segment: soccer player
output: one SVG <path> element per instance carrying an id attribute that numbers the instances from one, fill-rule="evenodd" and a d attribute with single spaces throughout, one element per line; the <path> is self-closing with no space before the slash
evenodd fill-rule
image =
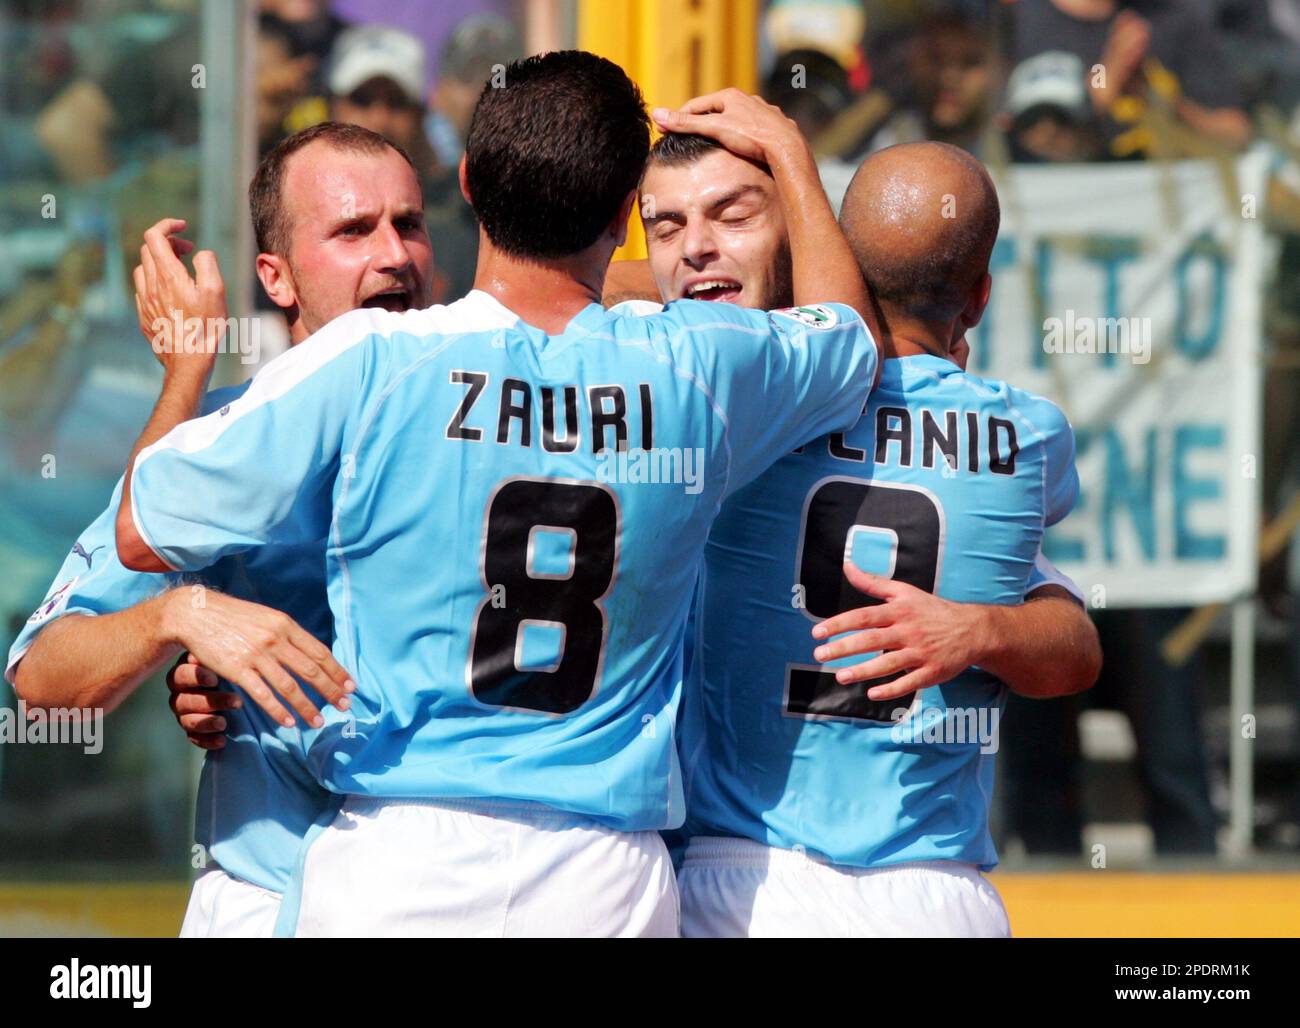
<path id="1" fill-rule="evenodd" d="M 1052 404 L 1008 386 L 966 375 L 951 359 L 981 315 L 991 287 L 986 265 L 998 228 L 997 196 L 984 170 L 964 152 L 937 143 L 886 149 L 865 162 L 845 199 L 842 223 L 877 303 L 887 357 L 880 385 L 856 428 L 808 443 L 729 499 L 710 536 L 696 629 L 700 647 L 684 705 L 681 746 L 687 783 L 687 853 L 680 877 L 685 935 L 1006 935 L 1009 929 L 1000 898 L 979 872 L 996 862 L 987 827 L 998 719 L 1006 687 L 1041 697 L 1087 689 L 1099 667 L 1094 633 L 1081 611 L 1060 599 L 1019 604 L 1032 585 L 1042 529 L 1066 516 L 1078 492 L 1070 427 Z M 681 138 L 660 145 L 687 167 L 685 196 L 676 196 L 652 160 L 642 189 L 655 197 L 648 235 L 652 267 L 666 296 L 709 293 L 718 298 L 756 299 L 780 285 L 781 249 L 760 168 L 716 177 L 730 156 Z M 708 131 L 707 123 L 686 115 L 660 123 L 680 131 Z M 849 669 L 823 666 L 836 659 L 879 650 L 883 654 Z M 809 629 L 816 627 L 823 645 L 812 655 Z"/>
<path id="2" fill-rule="evenodd" d="M 347 706 L 346 673 L 329 652 L 333 631 L 325 594 L 324 539 L 232 556 L 205 570 L 201 589 L 166 576 L 129 571 L 119 562 L 113 536 L 121 484 L 109 508 L 82 533 L 42 604 L 12 646 L 5 675 L 29 707 L 113 707 L 182 649 L 191 655 L 169 675 L 174 709 L 187 729 L 225 729 L 225 735 L 191 734 L 209 753 L 205 758 L 196 815 L 196 837 L 210 863 L 195 885 L 182 930 L 186 936 L 269 935 L 303 835 L 333 800 L 306 769 L 303 741 L 285 705 L 310 725 L 323 698 Z M 257 270 L 264 289 L 289 316 L 292 345 L 335 316 L 359 306 L 399 310 L 427 304 L 433 263 L 416 174 L 404 153 L 360 127 L 326 123 L 289 137 L 262 160 L 249 191 L 258 248 Z M 147 231 L 135 277 L 142 330 L 151 339 L 178 312 L 210 323 L 225 321 L 224 291 L 213 254 L 197 252 L 193 280 L 179 259 L 192 245 L 175 235 L 185 224 L 168 218 Z M 183 419 L 195 403 L 203 413 L 221 410 L 244 394 L 247 384 L 203 394 L 215 354 L 162 348 L 169 411 Z M 217 676 L 237 684 L 258 702 L 245 706 L 231 688 L 213 689 Z M 301 690 L 280 663 L 310 683 Z M 202 686 L 202 697 L 185 691 Z"/>
<path id="3" fill-rule="evenodd" d="M 337 656 L 358 683 L 347 715 L 330 708 L 307 753 L 321 783 L 347 797 L 337 818 L 306 846 L 297 909 L 284 912 L 301 934 L 676 934 L 677 892 L 659 829 L 681 823 L 682 800 L 674 737 L 686 621 L 709 527 L 722 500 L 802 441 L 855 424 L 878 368 L 876 344 L 853 309 L 835 304 L 773 314 L 687 301 L 651 318 L 611 315 L 597 303 L 611 253 L 623 241 L 650 140 L 640 93 L 619 67 L 588 53 L 563 51 L 509 65 L 503 86 L 483 90 L 467 141 L 461 184 L 482 225 L 476 289 L 456 304 L 403 314 L 358 310 L 326 326 L 314 341 L 275 360 L 228 410 L 184 424 L 140 453 L 124 489 L 116 542 L 125 565 L 145 570 L 196 570 L 236 551 L 299 540 L 304 528 L 328 523 L 327 573 Z M 790 230 L 795 297 L 864 300 L 860 275 L 820 188 L 809 148 L 803 144 L 769 160 L 784 204 L 803 215 Z M 687 453 L 703 473 L 695 490 L 611 474 L 628 451 Z"/>
<path id="4" fill-rule="evenodd" d="M 669 131 L 652 147 L 641 189 L 641 207 L 647 227 L 648 261 L 613 266 L 620 288 L 609 300 L 671 300 L 694 297 L 766 309 L 792 303 L 789 252 L 784 215 L 775 193 L 773 178 L 760 162 L 744 159 L 710 136 Z M 927 603 L 915 594 L 907 629 L 916 633 L 912 653 L 924 659 L 917 669 L 932 678 L 976 662 L 993 626 L 999 632 L 995 643 L 1013 656 L 999 667 L 1000 674 L 1024 676 L 1009 683 L 1025 692 L 1041 692 L 1047 667 L 1055 683 L 1046 687 L 1049 694 L 1077 692 L 1081 682 L 1095 678 L 1099 655 L 1095 629 L 1083 610 L 1077 587 L 1039 554 L 1031 573 L 1029 594 L 1036 600 L 1034 606 L 983 610 L 979 604 Z M 736 90 L 726 90 L 711 101 L 717 106 L 725 96 L 731 114 L 770 136 L 798 131 L 777 108 Z M 964 370 L 969 352 L 964 331 L 954 340 L 949 357 Z M 684 122 L 670 112 L 661 123 L 668 128 Z M 629 308 L 645 314 L 662 308 L 656 303 Z M 1041 661 L 1043 639 L 1052 646 L 1049 661 Z M 703 131 L 716 132 L 717 121 L 700 122 Z"/>

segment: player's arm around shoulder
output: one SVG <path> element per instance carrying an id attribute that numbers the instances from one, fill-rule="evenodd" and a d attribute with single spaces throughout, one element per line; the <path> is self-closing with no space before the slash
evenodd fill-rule
<path id="1" fill-rule="evenodd" d="M 117 559 L 113 539 L 113 520 L 117 496 L 112 504 L 79 535 L 40 606 L 30 616 L 10 649 L 6 676 L 29 709 L 78 708 L 113 709 L 140 682 L 165 661 L 171 652 L 158 632 L 171 584 L 164 576 L 141 574 L 125 569 Z"/>
<path id="2" fill-rule="evenodd" d="M 113 503 L 79 536 L 43 602 L 31 616 L 11 648 L 5 674 L 28 709 L 114 709 L 141 683 L 184 650 L 212 676 L 214 672 L 243 690 L 281 724 L 294 725 L 286 706 L 310 726 L 320 721 L 320 712 L 286 670 L 314 687 L 326 701 L 346 710 L 351 686 L 349 676 L 324 645 L 280 611 L 231 596 L 199 583 L 180 584 L 168 576 L 131 571 L 120 563 L 114 548 L 113 525 L 117 494 Z M 177 715 L 199 711 L 177 707 L 175 671 L 168 681 Z M 214 709 L 229 709 L 239 703 L 218 697 Z"/>
<path id="3" fill-rule="evenodd" d="M 1070 577 L 1053 566 L 1039 549 L 1027 583 L 1024 603 L 1013 606 L 990 606 L 983 611 L 982 626 L 986 641 L 979 665 L 1002 679 L 1011 691 L 1030 698 L 1051 698 L 1081 692 L 1093 686 L 1100 672 L 1102 656 L 1098 632 L 1086 612 L 1083 594 Z"/>
<path id="4" fill-rule="evenodd" d="M 880 604 L 848 611 L 814 627 L 814 639 L 825 640 L 814 653 L 820 662 L 883 651 L 879 657 L 836 671 L 841 683 L 862 682 L 900 672 L 903 678 L 868 690 L 870 699 L 887 701 L 948 680 L 968 666 L 978 666 L 1000 678 L 1014 693 L 1041 699 L 1072 694 L 1091 688 L 1100 673 L 1102 656 L 1097 632 L 1078 595 L 1049 576 L 1032 587 L 1024 603 L 1009 606 L 952 602 L 901 583 L 868 575 L 848 564 L 845 577 L 861 591 L 883 600 Z M 1033 451 L 1042 463 L 1043 523 L 1050 526 L 1066 516 L 1078 497 L 1072 428 L 1063 412 L 1051 402 L 1001 383 L 972 378 L 972 385 L 1015 424 L 1019 449 Z M 1032 496 L 1037 500 L 1039 475 L 1031 472 Z"/>
<path id="5" fill-rule="evenodd" d="M 70 612 L 47 625 L 12 662 L 10 671 L 16 692 L 29 709 L 78 708 L 112 711 L 141 683 L 182 652 L 186 655 L 168 677 L 174 714 L 216 713 L 241 705 L 234 693 L 215 694 L 204 706 L 178 707 L 179 694 L 187 689 L 215 689 L 218 674 L 241 689 L 282 726 L 296 726 L 291 710 L 309 726 L 320 727 L 324 722 L 318 708 L 296 683 L 293 676 L 311 684 L 325 700 L 346 711 L 355 685 L 327 648 L 281 611 L 203 588 L 199 604 L 192 588 L 162 584 L 163 591 L 125 607 L 99 614 L 83 611 Z M 182 720 L 182 727 L 191 732 L 194 726 Z"/>
<path id="6" fill-rule="evenodd" d="M 10 670 L 15 692 L 30 710 L 83 709 L 113 710 L 139 685 L 179 651 L 165 629 L 169 619 L 167 611 L 183 591 L 163 586 L 163 591 L 117 611 L 100 614 L 84 610 L 70 610 L 49 620 L 29 642 Z"/>
<path id="7" fill-rule="evenodd" d="M 379 332 L 393 326 L 376 318 L 388 312 L 359 310 L 344 314 L 260 370 L 242 396 L 209 415 L 182 423 L 139 453 L 133 465 L 116 526 L 116 542 L 124 565 L 139 570 L 199 570 L 232 553 L 274 543 L 295 541 L 294 500 L 310 491 L 319 494 L 322 477 L 337 471 L 344 434 L 375 384 L 383 348 Z"/>
<path id="8" fill-rule="evenodd" d="M 1033 590 L 1021 606 L 991 608 L 989 654 L 980 665 L 1000 677 L 1010 690 L 1028 698 L 1054 698 L 1084 692 L 1095 684 L 1101 670 L 1103 657 L 1098 631 L 1079 600 L 1069 589 L 1050 582 Z"/>
<path id="9" fill-rule="evenodd" d="M 851 429 L 861 414 L 879 368 L 874 341 L 858 314 L 846 305 L 828 304 L 774 311 L 751 310 L 724 303 L 682 300 L 667 305 L 662 314 L 642 319 L 652 334 L 652 346 L 663 346 L 665 360 L 704 390 L 725 427 L 728 461 L 726 492 L 737 490 L 796 447 L 827 433 Z"/>
<path id="10" fill-rule="evenodd" d="M 1092 687 L 1101 669 L 1101 652 L 1096 631 L 1077 599 L 1061 586 L 1048 584 L 1035 591 L 1022 605 L 1006 606 L 954 602 L 901 582 L 868 574 L 847 563 L 844 575 L 853 586 L 883 602 L 844 612 L 814 626 L 812 636 L 822 643 L 813 651 L 815 660 L 825 663 L 846 657 L 877 653 L 872 659 L 835 670 L 840 684 L 861 683 L 900 673 L 897 680 L 868 688 L 867 696 L 874 701 L 897 699 L 917 690 L 948 682 L 970 666 L 978 666 L 1000 678 L 1012 692 L 1038 699 L 1074 694 Z"/>

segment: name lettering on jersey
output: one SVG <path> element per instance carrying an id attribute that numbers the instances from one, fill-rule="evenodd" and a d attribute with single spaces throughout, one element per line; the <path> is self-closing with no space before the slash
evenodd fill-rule
<path id="1" fill-rule="evenodd" d="M 489 432 L 497 444 L 532 447 L 535 435 L 539 437 L 542 450 L 552 453 L 573 453 L 580 447 L 585 425 L 593 453 L 627 451 L 634 441 L 642 450 L 653 450 L 653 400 L 651 384 L 641 382 L 633 392 L 618 384 L 583 387 L 576 385 L 536 386 L 522 379 L 506 377 L 496 389 L 496 420 L 475 411 L 480 402 L 490 403 L 491 383 L 489 373 L 460 369 L 449 372 L 449 384 L 468 386 L 446 428 L 446 439 L 481 443 Z M 534 403 L 534 392 L 538 394 L 539 403 Z"/>
<path id="2" fill-rule="evenodd" d="M 829 436 L 828 445 L 831 456 L 859 463 L 864 463 L 866 459 L 866 451 L 861 449 L 848 446 L 845 442 L 843 433 L 834 433 Z"/>
<path id="3" fill-rule="evenodd" d="M 483 433 L 481 428 L 465 428 L 463 424 L 489 381 L 489 374 L 456 370 L 451 370 L 449 377 L 450 384 L 468 384 L 469 388 L 446 430 L 446 438 L 451 439 L 461 439 L 471 441 L 481 441 Z"/>
<path id="4" fill-rule="evenodd" d="M 874 417 L 875 442 L 872 463 L 908 468 L 918 466 L 927 469 L 939 469 L 948 475 L 960 469 L 977 474 L 983 468 L 994 474 L 1014 476 L 1019 446 L 1015 423 L 1009 420 L 972 411 L 917 409 L 882 405 L 876 409 Z M 853 463 L 866 463 L 867 452 L 848 444 L 842 432 L 827 435 L 827 451 L 831 457 Z"/>

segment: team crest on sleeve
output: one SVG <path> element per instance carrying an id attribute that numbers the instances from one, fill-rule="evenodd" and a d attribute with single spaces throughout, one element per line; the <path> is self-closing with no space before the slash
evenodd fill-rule
<path id="1" fill-rule="evenodd" d="M 28 624 L 38 624 L 56 615 L 66 607 L 72 591 L 79 581 L 80 576 L 76 576 L 60 587 L 44 601 L 28 619 Z"/>
<path id="2" fill-rule="evenodd" d="M 780 314 L 791 318 L 811 328 L 828 329 L 835 327 L 838 323 L 838 316 L 834 310 L 823 305 L 811 305 L 794 307 L 776 310 L 772 313 Z"/>

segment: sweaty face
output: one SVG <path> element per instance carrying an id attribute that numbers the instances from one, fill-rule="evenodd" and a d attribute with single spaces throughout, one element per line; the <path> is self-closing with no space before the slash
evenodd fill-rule
<path id="1" fill-rule="evenodd" d="M 282 195 L 289 215 L 290 233 L 288 263 L 303 322 L 310 333 L 341 314 L 359 307 L 380 307 L 394 312 L 429 306 L 433 255 L 423 216 L 422 196 L 415 172 L 399 154 L 387 148 L 379 153 L 356 153 L 316 143 L 289 158 Z"/>
<path id="2" fill-rule="evenodd" d="M 642 182 L 641 209 L 646 228 L 648 255 L 652 273 L 665 302 L 682 298 L 730 302 L 764 310 L 792 304 L 790 260 L 786 228 L 772 178 L 763 169 L 726 151 L 716 150 L 691 163 L 677 166 L 651 165 Z"/>

